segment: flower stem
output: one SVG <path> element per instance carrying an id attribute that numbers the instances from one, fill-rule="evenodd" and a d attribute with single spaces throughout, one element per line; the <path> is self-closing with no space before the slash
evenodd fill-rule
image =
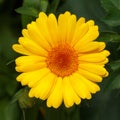
<path id="1" fill-rule="evenodd" d="M 25 114 L 25 110 L 23 109 L 22 108 L 23 120 L 26 120 Z"/>

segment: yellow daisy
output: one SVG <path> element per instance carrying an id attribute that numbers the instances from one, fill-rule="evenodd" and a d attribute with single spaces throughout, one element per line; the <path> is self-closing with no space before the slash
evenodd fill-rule
<path id="1" fill-rule="evenodd" d="M 57 20 L 54 14 L 49 14 L 49 16 L 42 12 L 40 12 L 39 16 L 36 20 L 31 23 L 27 25 L 27 29 L 22 29 L 22 37 L 18 39 L 19 44 L 14 44 L 13 49 L 17 52 L 24 55 L 19 57 L 15 60 L 16 64 L 16 71 L 22 73 L 17 77 L 17 81 L 20 81 L 23 86 L 28 85 L 30 89 L 29 96 L 39 98 L 47 101 L 47 106 L 57 108 L 64 102 L 65 106 L 69 108 L 69 107 L 73 106 L 74 103 L 78 105 L 81 101 L 81 99 L 90 99 L 92 93 L 95 93 L 101 89 L 96 83 L 102 81 L 102 78 L 108 76 L 108 73 L 104 66 L 108 61 L 109 51 L 105 50 L 105 43 L 96 41 L 95 40 L 99 35 L 98 26 L 94 24 L 94 21 L 92 20 L 85 22 L 85 18 L 82 17 L 77 20 L 75 15 L 68 12 L 63 13 L 65 14 L 60 14 Z"/>

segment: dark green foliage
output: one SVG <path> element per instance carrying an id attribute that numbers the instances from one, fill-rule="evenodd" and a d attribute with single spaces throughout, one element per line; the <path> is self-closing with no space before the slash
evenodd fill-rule
<path id="1" fill-rule="evenodd" d="M 21 1 L 11 0 L 10 1 L 6 0 L 0 0 L 0 120 L 120 120 L 120 113 L 119 115 L 120 107 L 120 0 L 25 0 Z M 64 13 L 65 11 L 69 11 L 72 13 L 76 14 L 78 18 L 82 16 L 87 19 L 85 20 L 94 19 L 96 24 L 99 25 L 100 31 L 100 37 L 96 40 L 106 42 L 106 48 L 112 53 L 109 57 L 110 61 L 106 66 L 106 67 L 109 72 L 109 77 L 104 79 L 102 83 L 100 83 L 101 89 L 99 93 L 95 94 L 91 100 L 82 100 L 81 106 L 74 106 L 69 109 L 64 108 L 64 104 L 57 110 L 52 108 L 48 109 L 45 102 L 46 101 L 42 101 L 34 99 L 30 99 L 28 96 L 28 88 L 24 88 L 16 81 L 16 77 L 18 74 L 15 70 L 15 65 L 14 60 L 18 55 L 12 49 L 12 44 L 17 43 L 18 36 L 21 36 L 21 32 L 22 28 L 26 28 L 27 24 L 36 19 L 40 11 L 44 11 L 48 14 L 51 13 L 55 13 L 57 17 L 58 13 Z"/>

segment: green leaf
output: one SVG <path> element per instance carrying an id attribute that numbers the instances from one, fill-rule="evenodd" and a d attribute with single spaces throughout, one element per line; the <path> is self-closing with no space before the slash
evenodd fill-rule
<path id="1" fill-rule="evenodd" d="M 112 7 L 113 9 L 114 7 L 111 1 L 112 0 L 100 0 L 102 7 L 107 11 L 105 12 L 109 12 L 108 13 L 112 11 Z"/>
<path id="2" fill-rule="evenodd" d="M 35 20 L 35 17 L 24 15 L 21 16 L 22 22 L 22 27 L 25 28 L 26 28 L 27 24 L 32 23 L 30 22 Z"/>
<path id="3" fill-rule="evenodd" d="M 41 11 L 46 12 L 49 4 L 48 0 L 42 0 L 40 1 Z"/>
<path id="4" fill-rule="evenodd" d="M 115 75 L 114 73 L 112 77 L 113 80 L 111 84 L 111 88 L 114 89 L 120 89 L 120 76 L 119 72 L 120 74 L 120 69 L 119 69 L 115 71 Z"/>
<path id="5" fill-rule="evenodd" d="M 101 20 L 103 21 L 110 26 L 114 26 L 115 27 L 120 25 L 120 11 L 119 6 L 120 8 L 119 4 L 120 0 L 114 0 L 116 1 L 112 0 L 100 0 L 103 7 L 107 13 L 106 16 Z"/>
<path id="6" fill-rule="evenodd" d="M 110 90 L 118 88 L 120 88 L 120 73 L 119 75 L 120 71 L 120 60 L 119 60 L 112 62 L 108 65 L 111 67 L 111 71 L 108 73 L 110 74 L 108 78 L 106 78 L 108 82 L 107 83 L 105 89 L 106 90 Z"/>
<path id="7" fill-rule="evenodd" d="M 20 97 L 21 95 L 24 91 L 23 89 L 20 89 L 13 97 L 11 101 L 11 104 L 15 103 Z"/>
<path id="8" fill-rule="evenodd" d="M 101 32 L 99 38 L 97 39 L 98 41 L 111 42 L 120 42 L 120 35 L 116 33 L 112 32 Z"/>
<path id="9" fill-rule="evenodd" d="M 111 62 L 110 65 L 111 69 L 114 71 L 120 68 L 120 60 L 116 60 L 118 61 Z"/>
<path id="10" fill-rule="evenodd" d="M 28 94 L 29 91 L 27 87 L 22 89 L 21 89 L 16 93 L 11 102 L 12 103 L 16 102 L 17 101 L 18 101 L 21 109 L 24 109 L 32 107 L 34 105 L 35 101 L 34 99 L 29 97 Z"/>
<path id="11" fill-rule="evenodd" d="M 110 26 L 114 26 L 115 28 L 116 26 L 120 26 L 120 11 L 118 11 L 118 12 L 114 13 L 114 15 L 113 14 L 107 16 L 107 17 L 105 17 L 105 19 L 103 19 L 104 22 Z M 114 16 L 115 15 L 115 16 Z"/>
<path id="12" fill-rule="evenodd" d="M 115 6 L 117 8 L 120 10 L 120 0 L 111 0 L 111 1 Z"/>
<path id="13" fill-rule="evenodd" d="M 106 49 L 110 51 L 110 53 L 111 53 L 109 57 L 109 61 L 112 62 L 120 59 L 120 55 L 119 57 L 120 53 L 120 52 L 118 48 L 119 48 L 120 44 L 120 35 L 116 33 L 108 32 L 102 32 L 97 40 L 100 41 L 102 41 L 106 43 Z"/>
<path id="14" fill-rule="evenodd" d="M 35 20 L 36 16 L 37 18 L 40 11 L 41 11 L 40 4 L 40 0 L 23 0 L 23 3 L 22 7 L 16 9 L 16 12 L 20 13 L 22 15 L 21 19 L 22 17 L 22 26 L 25 27 L 26 27 L 27 24 L 34 20 Z"/>
<path id="15" fill-rule="evenodd" d="M 35 103 L 34 98 L 30 98 L 28 95 L 28 91 L 29 90 L 25 89 L 24 90 L 21 94 L 18 100 L 19 104 L 22 110 L 23 109 L 24 109 L 32 107 Z"/>
<path id="16" fill-rule="evenodd" d="M 22 7 L 17 8 L 16 11 L 17 12 L 21 14 L 30 16 L 37 17 L 40 10 L 40 0 L 23 0 L 23 4 Z"/>
<path id="17" fill-rule="evenodd" d="M 51 4 L 49 4 L 47 12 L 50 13 L 56 13 L 56 11 L 60 2 L 60 0 L 53 0 Z"/>
<path id="18" fill-rule="evenodd" d="M 120 44 L 118 48 L 117 50 L 120 50 Z"/>
<path id="19" fill-rule="evenodd" d="M 23 6 L 26 7 L 30 7 L 38 9 L 40 9 L 40 0 L 23 0 Z"/>
<path id="20" fill-rule="evenodd" d="M 38 16 L 39 11 L 33 7 L 20 7 L 16 9 L 16 12 L 21 13 L 19 14 L 26 15 L 36 17 Z"/>

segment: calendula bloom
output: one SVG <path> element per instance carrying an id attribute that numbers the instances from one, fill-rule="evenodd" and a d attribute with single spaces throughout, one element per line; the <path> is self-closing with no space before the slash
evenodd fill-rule
<path id="1" fill-rule="evenodd" d="M 47 16 L 44 12 L 40 12 L 39 16 L 36 20 L 31 23 L 27 25 L 27 29 L 22 29 L 22 37 L 18 39 L 19 44 L 14 44 L 13 49 L 17 52 L 24 55 L 19 57 L 15 60 L 16 64 L 16 71 L 21 72 L 21 74 L 17 77 L 17 81 L 20 81 L 23 86 L 26 85 L 30 88 L 29 96 L 39 98 L 47 101 L 47 106 L 57 108 L 64 102 L 66 107 L 71 107 L 74 103 L 78 105 L 81 101 L 81 99 L 91 99 L 91 94 L 95 93 L 101 89 L 97 84 L 97 82 L 101 82 L 104 77 L 108 76 L 108 72 L 104 67 L 108 61 L 109 51 L 105 50 L 105 43 L 96 41 L 95 40 L 99 35 L 98 26 L 94 24 L 94 21 L 92 20 L 85 22 L 85 18 L 82 17 L 77 20 L 75 15 L 68 12 L 59 15 L 57 20 L 54 14 L 50 14 Z"/>

